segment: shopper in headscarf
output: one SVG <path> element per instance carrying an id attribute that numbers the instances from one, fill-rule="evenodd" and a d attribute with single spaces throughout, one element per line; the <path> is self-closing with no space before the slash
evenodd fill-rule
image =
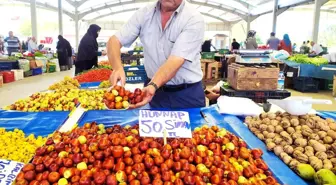
<path id="1" fill-rule="evenodd" d="M 58 59 L 61 70 L 62 71 L 68 70 L 68 60 L 67 47 L 67 43 L 65 39 L 64 40 L 63 36 L 59 35 L 58 38 L 59 41 L 58 41 L 56 49 L 57 49 L 57 51 Z"/>
<path id="2" fill-rule="evenodd" d="M 98 25 L 94 24 L 92 24 L 87 31 L 87 33 L 85 34 L 80 42 L 77 57 L 77 59 L 75 63 L 76 71 L 75 69 L 75 74 L 81 73 L 83 71 L 91 69 L 94 66 L 98 67 L 98 58 L 101 54 L 102 53 L 98 51 L 98 47 L 97 38 L 101 29 Z"/>
<path id="3" fill-rule="evenodd" d="M 288 34 L 284 34 L 283 39 L 280 43 L 280 50 L 284 50 L 287 51 L 291 56 L 292 54 L 292 44 Z"/>
<path id="4" fill-rule="evenodd" d="M 256 41 L 255 34 L 256 36 L 256 31 L 252 30 L 251 29 L 248 33 L 247 38 L 245 42 L 245 48 L 251 50 L 253 50 L 258 49 L 258 45 Z"/>

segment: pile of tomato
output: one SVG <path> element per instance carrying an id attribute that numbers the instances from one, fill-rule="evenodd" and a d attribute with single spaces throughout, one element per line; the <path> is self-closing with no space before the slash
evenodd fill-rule
<path id="1" fill-rule="evenodd" d="M 112 74 L 112 70 L 103 68 L 99 68 L 101 69 L 94 69 L 86 72 L 75 77 L 73 78 L 77 80 L 78 80 L 79 83 L 92 82 L 100 82 L 105 80 L 109 80 L 110 75 Z"/>

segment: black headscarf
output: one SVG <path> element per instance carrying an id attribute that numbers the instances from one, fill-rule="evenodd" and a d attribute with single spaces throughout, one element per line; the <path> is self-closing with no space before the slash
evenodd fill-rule
<path id="1" fill-rule="evenodd" d="M 91 24 L 87 32 L 83 37 L 79 44 L 77 60 L 79 62 L 84 61 L 86 62 L 82 62 L 84 66 L 84 64 L 90 67 L 84 67 L 87 68 L 91 68 L 92 65 L 97 65 L 97 60 L 98 44 L 96 39 L 98 38 L 98 31 L 102 30 L 100 29 L 102 28 L 95 24 Z"/>

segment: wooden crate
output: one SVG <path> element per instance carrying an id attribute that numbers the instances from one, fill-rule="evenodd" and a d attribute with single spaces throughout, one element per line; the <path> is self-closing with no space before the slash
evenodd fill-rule
<path id="1" fill-rule="evenodd" d="M 250 67 L 246 67 L 242 65 L 236 64 L 231 64 L 228 68 L 228 81 L 232 88 L 236 90 L 277 90 L 279 72 L 279 68 L 273 68 L 269 67 L 269 68 Z"/>
<path id="2" fill-rule="evenodd" d="M 217 62 L 211 62 L 213 63 L 208 63 L 207 66 L 207 74 L 206 78 L 209 79 L 218 79 L 218 73 L 219 69 L 218 67 L 219 63 Z"/>
<path id="3" fill-rule="evenodd" d="M 206 63 L 201 63 L 201 67 L 203 74 L 203 80 L 205 78 L 206 72 Z"/>

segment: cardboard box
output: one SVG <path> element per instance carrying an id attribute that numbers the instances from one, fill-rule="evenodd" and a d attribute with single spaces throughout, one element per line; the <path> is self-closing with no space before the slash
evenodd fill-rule
<path id="1" fill-rule="evenodd" d="M 3 77 L 1 73 L 0 75 L 0 87 L 4 86 L 3 85 Z"/>
<path id="2" fill-rule="evenodd" d="M 231 87 L 236 90 L 248 90 L 246 91 L 252 90 L 250 91 L 257 90 L 266 91 L 273 90 L 277 90 L 278 85 L 279 69 L 280 68 L 274 68 L 270 67 L 268 68 L 248 67 L 234 63 L 235 64 L 231 64 L 228 68 L 228 81 Z"/>
<path id="3" fill-rule="evenodd" d="M 30 65 L 30 69 L 32 69 L 37 68 L 36 61 L 35 60 L 31 60 L 29 61 Z"/>

